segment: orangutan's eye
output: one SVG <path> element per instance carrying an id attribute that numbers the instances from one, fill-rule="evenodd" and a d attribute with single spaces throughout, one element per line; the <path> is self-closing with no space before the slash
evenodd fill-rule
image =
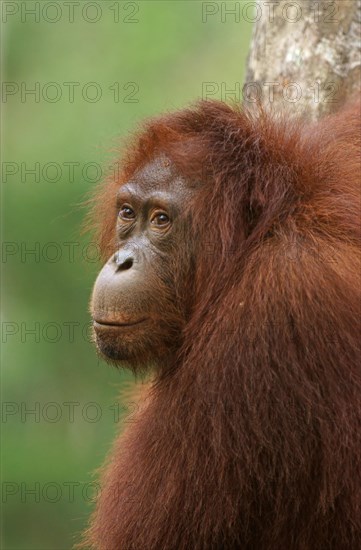
<path id="1" fill-rule="evenodd" d="M 150 221 L 152 225 L 158 226 L 166 226 L 170 223 L 170 219 L 168 215 L 164 212 L 160 211 L 156 211 L 152 216 Z"/>
<path id="2" fill-rule="evenodd" d="M 119 213 L 119 217 L 123 220 L 127 220 L 125 221 L 132 220 L 135 218 L 135 214 L 133 209 L 128 205 L 123 205 L 120 210 Z"/>

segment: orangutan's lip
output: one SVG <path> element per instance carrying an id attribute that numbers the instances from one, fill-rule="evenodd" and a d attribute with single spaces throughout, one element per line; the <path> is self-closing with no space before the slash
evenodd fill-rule
<path id="1" fill-rule="evenodd" d="M 93 326 L 96 328 L 114 328 L 131 327 L 139 324 L 147 320 L 144 318 L 133 322 L 122 323 L 118 322 L 112 322 L 105 320 L 93 320 Z"/>

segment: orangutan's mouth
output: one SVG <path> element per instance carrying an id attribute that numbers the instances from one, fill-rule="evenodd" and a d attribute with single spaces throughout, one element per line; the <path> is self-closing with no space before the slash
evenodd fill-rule
<path id="1" fill-rule="evenodd" d="M 132 327 L 140 324 L 147 320 L 146 318 L 145 318 L 134 321 L 120 322 L 119 322 L 104 320 L 93 320 L 93 325 L 95 329 L 120 328 Z"/>

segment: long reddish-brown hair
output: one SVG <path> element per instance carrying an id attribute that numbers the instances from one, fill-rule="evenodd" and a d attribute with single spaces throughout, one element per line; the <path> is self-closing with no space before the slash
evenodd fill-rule
<path id="1" fill-rule="evenodd" d="M 164 153 L 197 191 L 187 208 L 191 215 L 189 242 L 198 246 L 191 289 L 193 308 L 184 327 L 182 344 L 171 365 L 159 373 L 137 420 L 115 444 L 103 473 L 102 491 L 84 544 L 101 550 L 206 550 L 210 549 L 289 550 L 355 550 L 361 547 L 361 406 L 360 325 L 361 284 L 360 245 L 360 106 L 358 101 L 313 126 L 277 119 L 263 112 L 253 113 L 208 100 L 173 114 L 167 114 L 147 123 L 131 142 L 125 154 L 122 175 L 106 183 L 95 201 L 101 247 L 108 251 L 115 236 L 115 194 L 119 185 L 155 156 Z"/>

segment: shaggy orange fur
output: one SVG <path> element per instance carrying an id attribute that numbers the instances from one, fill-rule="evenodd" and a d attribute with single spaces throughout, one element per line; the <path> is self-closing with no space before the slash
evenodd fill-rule
<path id="1" fill-rule="evenodd" d="M 184 328 L 182 343 L 171 365 L 157 373 L 150 395 L 136 421 L 116 443 L 104 471 L 101 494 L 84 545 L 99 550 L 358 550 L 361 546 L 361 391 L 360 336 L 361 273 L 360 256 L 360 102 L 352 103 L 337 114 L 312 125 L 276 119 L 264 112 L 252 113 L 216 102 L 201 102 L 190 108 L 149 121 L 131 142 L 124 157 L 124 171 L 119 179 L 108 181 L 97 196 L 95 216 L 99 223 L 99 240 L 107 256 L 115 238 L 116 190 L 138 169 L 159 154 L 165 154 L 191 184 L 200 186 L 187 208 L 191 215 L 189 239 L 198 245 L 191 287 L 192 308 Z"/>

